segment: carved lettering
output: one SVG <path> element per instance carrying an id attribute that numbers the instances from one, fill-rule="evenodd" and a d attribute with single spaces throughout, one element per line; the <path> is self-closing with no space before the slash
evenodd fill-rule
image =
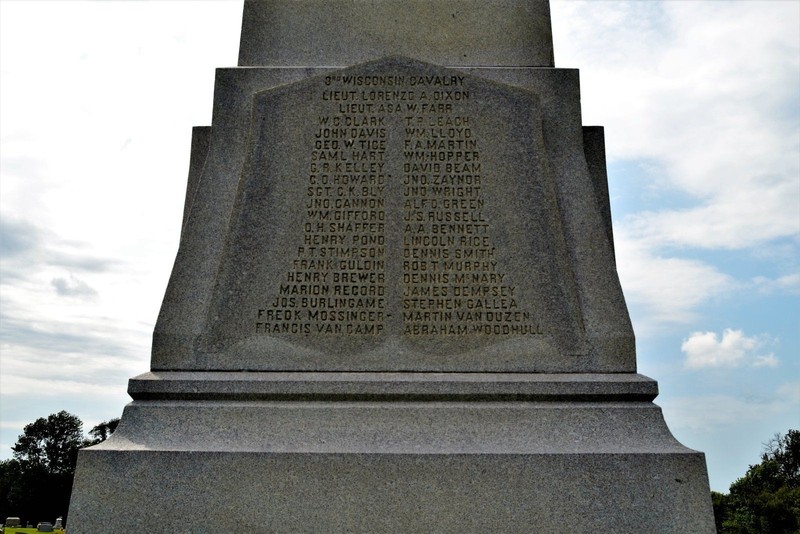
<path id="1" fill-rule="evenodd" d="M 302 218 L 303 235 L 276 294 L 266 299 L 255 315 L 256 333 L 349 336 L 372 336 L 385 334 L 390 323 L 396 325 L 394 333 L 413 337 L 542 335 L 536 319 L 522 304 L 520 292 L 498 256 L 484 190 L 481 126 L 469 112 L 474 91 L 462 75 L 333 75 L 327 76 L 317 94 L 320 112 L 313 118 Z M 387 269 L 387 261 L 395 262 L 393 269 Z M 395 297 L 389 287 L 400 288 Z M 390 231 L 400 239 L 389 240 Z M 393 309 L 398 319 L 390 321 Z"/>

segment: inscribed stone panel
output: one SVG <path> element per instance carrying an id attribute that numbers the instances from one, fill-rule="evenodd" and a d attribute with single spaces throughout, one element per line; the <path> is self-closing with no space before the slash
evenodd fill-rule
<path id="1" fill-rule="evenodd" d="M 402 370 L 539 370 L 547 360 L 580 357 L 585 351 L 582 323 L 566 252 L 556 196 L 543 147 L 538 98 L 532 93 L 447 69 L 400 58 L 388 58 L 260 93 L 255 96 L 248 162 L 242 175 L 223 260 L 208 319 L 210 333 L 201 339 L 202 358 L 224 368 L 257 369 Z"/>

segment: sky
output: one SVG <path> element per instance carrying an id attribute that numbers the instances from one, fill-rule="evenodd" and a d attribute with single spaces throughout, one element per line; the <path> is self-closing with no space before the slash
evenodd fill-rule
<path id="1" fill-rule="evenodd" d="M 685 445 L 705 452 L 712 489 L 723 492 L 759 460 L 765 441 L 800 424 L 800 1 L 738 1 L 562 2 L 551 2 L 556 67 L 580 68 L 584 125 L 604 125 L 618 270 L 636 333 L 639 372 L 659 381 L 658 399 L 672 433 Z M 215 68 L 236 66 L 242 1 L 0 1 L 0 458 L 6 458 L 26 423 L 64 409 L 81 417 L 86 428 L 119 415 L 127 401 L 127 379 L 148 370 L 151 335 L 178 245 L 189 159 L 191 126 L 210 124 Z"/>

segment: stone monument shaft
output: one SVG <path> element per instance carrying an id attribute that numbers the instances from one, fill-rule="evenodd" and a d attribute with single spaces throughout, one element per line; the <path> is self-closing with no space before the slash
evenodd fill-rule
<path id="1" fill-rule="evenodd" d="M 130 403 L 113 438 L 81 453 L 69 518 L 70 532 L 224 528 L 249 532 L 346 531 L 393 532 L 714 532 L 704 457 L 674 441 L 656 405 L 657 383 L 637 373 L 634 337 L 616 270 L 608 199 L 602 127 L 582 127 L 578 71 L 554 67 L 549 3 L 542 0 L 245 0 L 238 67 L 217 70 L 212 127 L 195 128 L 180 247 L 154 332 L 151 371 L 130 380 Z"/>

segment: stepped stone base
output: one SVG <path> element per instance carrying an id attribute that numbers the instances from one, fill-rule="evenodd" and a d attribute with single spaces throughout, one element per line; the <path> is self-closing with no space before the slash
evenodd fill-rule
<path id="1" fill-rule="evenodd" d="M 637 374 L 599 375 L 457 374 L 415 373 L 164 373 L 148 373 L 132 380 L 129 390 L 135 401 L 126 407 L 120 426 L 109 441 L 81 452 L 69 518 L 70 532 L 304 532 L 368 532 L 661 532 L 714 533 L 704 455 L 681 446 L 669 433 L 659 408 L 651 402 L 657 393 L 655 382 Z"/>

